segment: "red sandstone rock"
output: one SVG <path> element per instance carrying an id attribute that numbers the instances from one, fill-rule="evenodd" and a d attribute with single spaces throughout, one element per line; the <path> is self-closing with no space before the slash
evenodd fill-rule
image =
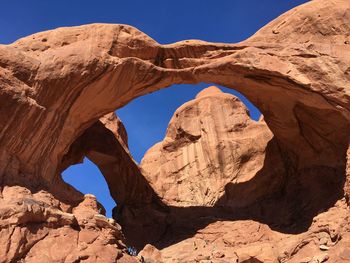
<path id="1" fill-rule="evenodd" d="M 161 255 L 164 262 L 325 262 L 339 262 L 344 249 L 347 244 L 347 238 L 342 243 L 339 237 L 348 237 L 350 214 L 343 199 L 328 211 L 315 217 L 308 231 L 297 228 L 283 228 L 284 223 L 298 225 L 303 217 L 295 218 L 287 203 L 278 205 L 277 196 L 273 197 L 273 204 L 269 201 L 259 201 L 259 187 L 273 194 L 270 181 L 278 182 L 277 178 L 268 174 L 275 170 L 284 174 L 282 160 L 275 158 L 273 162 L 268 162 L 267 143 L 272 140 L 272 136 L 262 120 L 255 122 L 250 120 L 245 107 L 238 99 L 231 95 L 222 93 L 215 87 L 210 87 L 199 93 L 195 99 L 181 106 L 175 113 L 169 125 L 165 139 L 150 149 L 146 154 L 141 164 L 144 175 L 165 203 L 171 206 L 167 221 L 172 222 L 157 244 L 161 248 Z M 215 203 L 205 202 L 201 199 L 196 199 L 192 196 L 203 196 L 207 193 L 223 194 L 217 189 L 213 191 L 205 191 L 199 186 L 204 182 L 216 178 L 207 185 L 209 189 L 221 183 L 223 188 L 236 182 L 224 177 L 225 171 L 241 161 L 240 157 L 249 155 L 247 167 L 259 167 L 252 177 L 253 184 L 243 184 L 229 195 Z M 248 154 L 237 154 L 235 160 L 228 162 L 222 162 L 215 165 L 221 168 L 207 173 L 200 169 L 202 163 L 220 155 L 224 157 L 226 148 L 233 149 L 233 154 L 239 152 L 237 146 L 233 148 L 216 146 L 222 137 L 231 143 L 235 143 L 248 150 Z M 291 198 L 296 198 L 302 188 L 295 186 L 295 181 L 285 178 L 284 191 L 290 192 Z M 241 219 L 244 218 L 257 218 L 264 222 L 269 215 L 281 218 L 273 221 L 272 227 L 262 223 Z M 207 155 L 191 169 L 185 169 L 199 158 L 201 150 L 195 150 L 198 143 L 200 149 L 210 146 L 213 148 L 202 151 Z M 166 182 L 175 180 L 179 174 L 186 177 L 181 184 Z M 306 198 L 299 203 L 311 207 L 312 199 Z M 254 210 L 271 209 L 262 217 Z M 319 199 L 319 194 L 310 188 L 312 198 Z M 170 170 L 178 165 L 186 167 L 178 172 Z M 236 173 L 226 173 L 239 177 L 240 168 L 231 169 Z M 249 213 L 245 214 L 238 207 L 248 207 Z M 249 206 L 249 197 L 257 203 Z M 235 199 L 242 200 L 240 204 L 230 202 Z M 256 139 L 262 134 L 266 134 L 263 140 Z M 267 180 L 258 180 L 260 176 L 267 176 Z M 307 178 L 313 175 L 309 172 L 303 174 Z M 234 132 L 241 136 L 228 137 Z M 272 156 L 281 156 L 274 150 Z M 193 190 L 181 191 L 182 187 Z M 193 206 L 186 209 L 188 202 Z M 247 143 L 253 138 L 254 144 Z M 242 175 L 250 174 L 243 170 Z M 214 208 L 204 209 L 205 205 Z M 206 129 L 212 133 L 203 133 Z M 289 216 L 294 217 L 289 223 Z M 251 192 L 250 187 L 257 190 Z M 246 143 L 238 144 L 241 140 Z M 266 151 L 259 151 L 260 147 Z M 298 235 L 290 233 L 296 231 Z M 168 185 L 172 190 L 166 189 Z M 222 160 L 228 160 L 227 156 Z M 275 224 L 281 224 L 277 228 Z"/>
<path id="2" fill-rule="evenodd" d="M 345 181 L 345 185 L 344 189 L 345 195 L 346 198 L 348 203 L 350 203 L 350 143 L 347 151 L 347 155 L 346 160 L 347 158 L 346 167 L 346 173 L 345 171 L 346 176 Z"/>
<path id="3" fill-rule="evenodd" d="M 273 193 L 282 181 L 282 176 L 285 172 L 278 147 L 266 147 L 273 136 L 263 120 L 256 122 L 250 119 L 248 111 L 242 102 L 231 94 L 223 93 L 216 87 L 210 87 L 200 92 L 195 99 L 186 103 L 176 110 L 169 124 L 165 139 L 151 148 L 145 155 L 141 163 L 142 172 L 157 194 L 165 204 L 175 206 L 213 206 L 218 203 L 222 206 L 242 207 L 256 201 L 263 196 Z M 272 151 L 275 156 L 272 160 L 265 157 L 265 150 Z M 264 164 L 270 166 L 263 171 Z"/>
<path id="4" fill-rule="evenodd" d="M 83 201 L 70 213 L 62 211 L 54 196 L 46 192 L 42 192 L 33 194 L 25 188 L 17 186 L 10 187 L 6 186 L 2 192 L 2 198 L 0 202 L 0 232 L 1 236 L 0 247 L 0 262 L 74 262 L 85 260 L 88 262 L 115 262 L 115 260 L 128 257 L 125 253 L 126 247 L 123 241 L 124 239 L 119 225 L 99 213 L 98 205 L 94 196 L 90 195 L 86 195 Z M 129 257 L 129 262 L 136 262 L 133 258 Z"/>
<path id="5" fill-rule="evenodd" d="M 150 203 L 153 196 L 153 191 L 141 174 L 137 165 L 130 155 L 127 145 L 127 136 L 126 131 L 122 123 L 113 112 L 103 117 L 84 131 L 75 141 L 71 146 L 69 150 L 63 158 L 60 169 L 63 170 L 70 165 L 77 163 L 83 160 L 84 156 L 88 157 L 90 160 L 96 164 L 102 173 L 109 187 L 111 195 L 120 205 Z"/>
<path id="6" fill-rule="evenodd" d="M 143 249 L 138 255 L 139 258 L 145 262 L 159 263 L 163 263 L 164 261 L 161 254 L 159 250 L 157 250 L 154 246 L 147 244 Z"/>
<path id="7" fill-rule="evenodd" d="M 242 262 L 299 262 L 307 259 L 312 261 L 347 262 L 349 242 L 349 210 L 343 197 L 349 195 L 349 162 L 345 159 L 349 148 L 350 120 L 350 96 L 349 81 L 350 47 L 349 43 L 350 21 L 350 2 L 346 0 L 314 0 L 290 11 L 276 19 L 247 40 L 237 44 L 219 44 L 191 40 L 168 45 L 161 45 L 131 26 L 97 24 L 47 31 L 23 38 L 10 45 L 0 45 L 0 261 L 5 262 L 54 262 L 87 260 L 91 262 L 131 262 L 136 259 L 126 255 L 119 226 L 96 211 L 98 205 L 90 195 L 86 197 L 62 181 L 60 174 L 63 168 L 79 160 L 85 153 L 100 166 L 114 198 L 120 198 L 127 208 L 118 214 L 128 233 L 129 242 L 135 241 L 138 236 L 132 230 L 132 224 L 148 221 L 136 230 L 143 230 L 140 244 L 150 240 L 160 249 L 164 262 L 180 259 L 225 262 L 225 257 Z M 279 149 L 278 154 L 265 148 L 265 159 L 281 159 L 285 172 L 281 176 L 286 180 L 272 193 L 265 193 L 256 200 L 251 200 L 239 209 L 226 206 L 227 201 L 210 206 L 200 206 L 211 202 L 203 198 L 191 199 L 191 205 L 200 204 L 195 207 L 167 207 L 161 204 L 125 149 L 125 134 L 107 122 L 99 121 L 101 117 L 124 105 L 134 98 L 176 83 L 195 83 L 200 82 L 215 83 L 239 90 L 260 109 L 269 128 L 273 134 L 272 146 Z M 213 232 L 221 246 L 219 250 L 207 255 L 207 249 L 198 248 L 196 254 L 181 245 L 192 237 L 203 243 Z M 226 230 L 232 243 L 221 242 L 226 224 L 229 229 L 246 228 L 246 232 Z M 257 225 L 265 231 L 263 241 L 256 239 Z M 155 186 L 163 199 L 170 203 L 174 194 L 169 197 Z M 82 152 L 74 148 L 80 143 L 90 146 Z M 270 172 L 271 165 L 265 164 L 260 171 Z M 96 135 L 98 139 L 97 145 L 87 139 Z M 321 244 L 330 248 L 326 252 L 319 249 Z M 114 170 L 123 172 L 116 177 L 112 176 Z M 136 177 L 128 181 L 130 173 L 136 173 Z M 198 234 L 207 230 L 206 234 L 198 238 Z M 233 243 L 238 239 L 243 240 L 242 244 Z M 222 221 L 224 226 L 216 225 Z"/>
<path id="8" fill-rule="evenodd" d="M 192 236 L 181 239 L 181 241 L 175 242 L 161 250 L 161 256 L 165 262 L 196 262 L 200 259 L 215 263 L 224 262 L 291 262 L 295 263 L 306 262 L 321 262 L 315 260 L 329 260 L 326 262 L 346 262 L 348 256 L 346 248 L 350 245 L 349 222 L 349 212 L 344 200 L 338 202 L 335 206 L 328 211 L 320 214 L 316 217 L 308 230 L 297 234 L 285 233 L 271 229 L 268 225 L 250 220 L 220 221 L 214 222 L 199 230 Z M 325 244 L 330 248 L 326 251 L 322 251 L 319 247 Z M 200 219 L 193 219 L 192 223 L 199 223 Z"/>

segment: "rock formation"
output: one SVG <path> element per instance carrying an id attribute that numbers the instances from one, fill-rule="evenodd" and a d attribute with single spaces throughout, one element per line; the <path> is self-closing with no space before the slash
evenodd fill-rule
<path id="1" fill-rule="evenodd" d="M 62 171 L 71 165 L 82 161 L 85 156 L 95 163 L 101 171 L 109 187 L 111 196 L 118 202 L 119 206 L 130 204 L 138 204 L 149 203 L 153 196 L 153 191 L 145 180 L 141 174 L 137 165 L 132 158 L 127 147 L 127 136 L 126 131 L 122 123 L 114 113 L 112 113 L 102 117 L 102 118 L 87 129 L 74 142 L 67 153 L 63 158 L 60 169 Z"/>
<path id="2" fill-rule="evenodd" d="M 0 249 L 0 262 L 78 262 L 86 260 L 89 262 L 121 262 L 136 262 L 136 260 L 126 254 L 126 247 L 120 226 L 112 219 L 108 219 L 104 215 L 100 214 L 101 208 L 98 204 L 95 197 L 91 195 L 85 195 L 80 203 L 71 212 L 62 212 L 62 208 L 56 197 L 46 191 L 42 191 L 31 193 L 28 189 L 18 186 L 9 187 L 5 186 L 2 191 L 0 206 L 0 214 L 1 212 L 0 225 L 1 242 Z"/>
<path id="3" fill-rule="evenodd" d="M 186 103 L 176 110 L 169 124 L 165 139 L 151 148 L 145 155 L 141 163 L 142 172 L 162 201 L 168 205 L 184 207 L 191 206 L 213 206 L 219 202 L 221 206 L 243 207 L 276 190 L 283 180 L 282 176 L 285 174 L 283 162 L 277 144 L 272 141 L 273 135 L 263 120 L 256 122 L 250 119 L 248 110 L 240 100 L 232 95 L 221 92 L 217 87 L 209 87 L 199 93 L 195 99 Z M 265 157 L 265 150 L 269 151 L 269 157 L 273 155 L 273 160 Z M 268 142 L 271 141 L 269 148 L 267 149 Z"/>
<path id="4" fill-rule="evenodd" d="M 124 25 L 97 24 L 46 31 L 23 38 L 9 45 L 0 45 L 0 232 L 0 259 L 4 262 L 40 262 L 38 256 L 44 262 L 75 262 L 86 260 L 92 262 L 105 262 L 137 260 L 126 255 L 119 226 L 98 213 L 104 211 L 91 196 L 84 196 L 63 181 L 60 174 L 65 167 L 78 161 L 86 154 L 99 166 L 108 182 L 111 195 L 116 199 L 120 199 L 125 208 L 117 207 L 116 216 L 125 227 L 127 240 L 133 241 L 135 237 L 129 226 L 134 222 L 141 222 L 149 214 L 141 239 L 144 244 L 150 234 L 153 245 L 162 250 L 162 256 L 150 249 L 148 253 L 167 260 L 185 255 L 173 252 L 187 249 L 186 240 L 206 233 L 202 240 L 215 244 L 209 237 L 212 232 L 221 245 L 237 253 L 238 262 L 349 262 L 349 211 L 345 198 L 349 196 L 349 177 L 350 87 L 350 2 L 346 0 L 313 0 L 288 12 L 267 25 L 250 38 L 237 44 L 221 44 L 190 40 L 167 45 L 161 45 L 133 27 Z M 271 182 L 274 193 L 261 192 L 258 200 L 251 200 L 238 209 L 236 200 L 237 185 L 233 184 L 230 198 L 217 201 L 224 192 L 212 193 L 208 199 L 197 194 L 186 196 L 168 195 L 147 175 L 159 196 L 152 190 L 126 150 L 125 136 L 103 119 L 99 119 L 137 97 L 176 83 L 214 83 L 238 90 L 259 108 L 273 137 L 266 146 L 264 159 L 281 160 L 283 164 L 282 182 Z M 227 241 L 223 234 L 224 228 L 239 229 L 240 223 L 248 232 L 232 231 L 233 240 L 242 239 L 242 243 Z M 224 250 L 214 252 L 217 262 L 225 262 Z M 207 260 L 203 252 L 190 254 L 200 257 L 194 260 Z M 175 130 L 169 133 L 173 144 L 179 131 Z M 270 173 L 268 162 L 259 171 Z M 231 197 L 236 201 L 227 209 L 226 205 Z M 246 174 L 237 174 L 236 178 L 246 180 Z M 259 237 L 254 229 L 268 233 Z M 223 189 L 214 184 L 212 189 Z M 173 191 L 173 186 L 167 186 L 169 191 Z M 115 177 L 115 170 L 122 172 Z"/>
<path id="5" fill-rule="evenodd" d="M 113 219 L 104 217 L 104 208 L 99 204 L 94 196 L 88 194 L 84 196 L 75 190 L 67 186 L 60 189 L 64 194 L 71 194 L 71 202 L 76 204 L 72 208 L 61 202 L 60 198 L 44 190 L 34 191 L 22 186 L 3 186 L 0 202 L 0 231 L 1 235 L 0 262 L 115 262 L 137 262 L 133 257 L 126 255 L 125 239 L 121 231 L 121 227 Z M 65 155 L 61 164 L 61 171 L 70 165 L 80 162 L 85 155 L 92 159 L 104 173 L 106 181 L 112 186 L 115 179 L 108 170 L 109 166 L 118 163 L 119 167 L 114 167 L 114 172 L 119 171 L 121 181 L 126 180 L 121 177 L 135 175 L 133 183 L 115 184 L 111 189 L 114 198 L 119 198 L 123 205 L 124 199 L 135 200 L 139 197 L 133 196 L 132 187 L 137 185 L 137 174 L 131 174 L 139 169 L 128 154 L 126 132 L 121 122 L 113 113 L 102 118 L 83 133 L 70 148 L 69 152 Z M 152 194 L 149 188 L 144 190 L 143 195 Z M 103 162 L 101 160 L 100 155 L 104 155 Z M 125 191 L 119 191 L 120 187 Z"/>
<path id="6" fill-rule="evenodd" d="M 223 93 L 217 87 L 210 87 L 200 92 L 195 99 L 186 103 L 176 110 L 169 124 L 165 139 L 151 148 L 146 154 L 141 164 L 143 174 L 162 201 L 168 206 L 169 210 L 163 213 L 167 227 L 155 244 L 161 251 L 147 245 L 140 255 L 156 262 L 315 262 L 346 262 L 350 259 L 347 248 L 350 244 L 349 222 L 350 214 L 344 199 L 340 200 L 329 210 L 312 217 L 312 222 L 302 229 L 307 219 L 301 212 L 307 213 L 321 199 L 322 188 L 328 188 L 327 199 L 331 199 L 332 193 L 337 188 L 336 184 L 326 186 L 313 180 L 313 187 L 295 178 L 295 174 L 288 178 L 282 155 L 263 119 L 256 122 L 251 120 L 243 103 L 232 95 Z M 317 169 L 303 174 L 309 181 L 314 172 L 323 172 Z M 307 207 L 307 211 L 298 209 L 298 205 Z M 305 197 L 301 201 L 299 195 Z M 312 192 L 306 195 L 305 191 Z"/>
<path id="7" fill-rule="evenodd" d="M 309 263 L 324 262 L 349 262 L 350 258 L 349 212 L 347 207 L 341 201 L 330 210 L 315 217 L 312 225 L 306 232 L 295 234 L 291 234 L 285 233 L 271 229 L 268 225 L 250 220 L 237 220 L 231 221 L 223 220 L 219 220 L 206 226 L 187 238 L 180 239 L 176 242 L 162 249 L 161 254 L 164 262 L 216 262 L 220 263 L 229 262 L 251 262 L 264 263 L 291 262 L 296 263 L 305 262 Z M 189 227 L 182 230 L 185 231 L 190 231 Z M 148 256 L 152 259 L 152 254 Z"/>

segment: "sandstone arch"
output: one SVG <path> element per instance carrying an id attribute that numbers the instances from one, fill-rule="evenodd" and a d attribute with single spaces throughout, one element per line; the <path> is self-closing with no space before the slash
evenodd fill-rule
<path id="1" fill-rule="evenodd" d="M 71 209 L 81 197 L 62 183 L 59 173 L 63 157 L 68 153 L 72 143 L 102 116 L 124 105 L 134 98 L 176 83 L 196 83 L 200 82 L 215 83 L 240 91 L 259 108 L 282 150 L 286 166 L 298 176 L 302 176 L 308 169 L 317 167 L 330 169 L 342 181 L 348 176 L 346 156 L 349 147 L 350 117 L 349 69 L 350 55 L 349 35 L 350 29 L 350 3 L 345 0 L 335 0 L 329 1 L 315 0 L 288 12 L 266 26 L 249 39 L 237 44 L 221 44 L 190 40 L 163 46 L 131 26 L 98 24 L 68 28 L 61 28 L 28 36 L 10 45 L 0 45 L 0 174 L 3 187 L 9 185 L 21 185 L 33 190 L 44 189 L 58 196 L 61 201 Z"/>
<path id="2" fill-rule="evenodd" d="M 344 159 L 347 148 L 349 129 L 348 58 L 349 46 L 346 42 L 348 17 L 334 15 L 349 7 L 347 1 L 336 1 L 337 5 L 313 1 L 282 16 L 246 41 L 236 44 L 215 44 L 198 41 L 186 41 L 170 45 L 160 45 L 134 28 L 122 25 L 103 25 L 99 24 L 70 28 L 64 28 L 36 34 L 18 41 L 8 46 L 1 46 L 1 58 L 3 86 L 2 98 L 8 98 L 2 106 L 2 158 L 16 158 L 20 164 L 20 169 L 28 174 L 43 175 L 49 185 L 54 180 L 58 163 L 74 139 L 101 116 L 125 104 L 133 98 L 175 83 L 211 82 L 235 88 L 246 96 L 261 110 L 270 128 L 286 150 L 300 167 L 326 163 L 333 167 L 344 165 Z M 314 32 L 323 18 L 339 31 Z M 295 28 L 305 19 L 311 21 L 309 33 L 300 35 Z M 286 37 L 288 33 L 300 36 L 297 41 Z M 329 17 L 324 11 L 332 7 L 334 17 Z M 2 167 L 2 173 L 17 173 L 6 167 Z M 25 114 L 25 119 L 18 125 L 19 118 Z M 276 25 L 282 33 L 274 33 Z"/>

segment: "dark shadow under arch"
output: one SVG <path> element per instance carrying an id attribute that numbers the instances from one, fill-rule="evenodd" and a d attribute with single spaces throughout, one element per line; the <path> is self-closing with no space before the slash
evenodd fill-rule
<path id="1" fill-rule="evenodd" d="M 113 216 L 122 226 L 128 242 L 139 249 L 148 243 L 154 244 L 159 248 L 163 248 L 180 240 L 193 236 L 199 230 L 211 223 L 221 220 L 254 220 L 268 225 L 274 230 L 286 233 L 300 233 L 307 230 L 311 223 L 314 216 L 330 207 L 343 196 L 344 174 L 345 167 L 340 166 L 336 168 L 313 164 L 305 168 L 298 168 L 297 158 L 293 158 L 276 137 L 271 140 L 267 146 L 264 166 L 259 172 L 262 176 L 257 177 L 245 183 L 235 185 L 231 184 L 226 185 L 226 194 L 212 207 L 178 207 L 168 206 L 162 203 L 142 175 L 136 164 L 130 157 L 128 151 L 112 132 L 106 128 L 102 122 L 98 121 L 88 128 L 72 145 L 64 160 L 67 162 L 73 156 L 87 155 L 97 165 L 99 166 L 109 185 L 111 196 L 118 201 L 118 207 L 113 210 Z M 264 180 L 264 173 L 275 164 L 276 157 L 281 160 L 284 171 L 279 182 L 278 191 L 272 192 L 248 206 L 239 208 L 226 207 L 221 204 L 222 200 L 229 198 L 231 192 L 242 192 L 242 199 L 250 194 L 245 190 L 256 184 L 256 180 Z"/>

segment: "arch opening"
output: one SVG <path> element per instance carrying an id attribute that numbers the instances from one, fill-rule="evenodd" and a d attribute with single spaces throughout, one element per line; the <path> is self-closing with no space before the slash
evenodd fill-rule
<path id="1" fill-rule="evenodd" d="M 285 233 L 299 233 L 306 230 L 319 212 L 332 207 L 337 211 L 342 208 L 347 211 L 341 217 L 345 222 L 348 216 L 348 204 L 343 196 L 350 196 L 349 142 L 350 126 L 348 49 L 348 17 L 343 15 L 349 3 L 345 0 L 336 5 L 331 1 L 312 1 L 279 17 L 248 39 L 236 44 L 224 44 L 190 40 L 167 45 L 160 44 L 135 28 L 125 25 L 96 24 L 42 32 L 1 47 L 2 98 L 5 102 L 2 106 L 0 168 L 3 196 L 15 197 L 6 186 L 23 187 L 20 192 L 34 200 L 44 198 L 47 203 L 35 202 L 39 210 L 24 206 L 27 215 L 53 207 L 58 218 L 76 205 L 65 184 L 58 185 L 61 171 L 85 156 L 98 165 L 110 187 L 113 198 L 122 204 L 113 214 L 123 225 L 129 240 L 156 244 L 163 247 L 193 234 L 215 220 L 250 219 L 268 224 L 270 228 Z M 201 82 L 214 83 L 231 88 L 236 88 L 260 109 L 273 135 L 267 146 L 263 166 L 259 171 L 260 176 L 274 171 L 277 157 L 282 165 L 282 179 L 275 192 L 239 209 L 236 202 L 231 203 L 233 209 L 227 209 L 227 200 L 231 200 L 235 193 L 247 194 L 246 188 L 257 184 L 254 180 L 228 185 L 225 198 L 216 201 L 213 206 L 184 206 L 170 205 L 149 186 L 123 145 L 99 118 L 125 105 L 135 98 L 174 84 L 193 84 Z M 315 229 L 305 232 L 312 235 L 326 230 L 332 239 L 333 229 L 323 229 L 322 220 L 315 223 Z M 199 139 L 198 135 L 190 136 L 181 129 L 186 138 L 182 143 L 190 143 Z M 68 224 L 79 228 L 72 215 L 65 214 Z M 345 227 L 337 229 L 334 237 L 339 240 Z M 95 136 L 104 139 L 102 145 L 91 139 Z M 286 251 L 293 258 L 296 246 Z M 115 169 L 119 171 L 117 180 L 113 177 Z M 168 144 L 166 149 L 174 149 L 174 144 Z M 21 207 L 11 204 L 10 210 L 16 209 Z M 16 215 L 24 215 L 19 209 Z M 109 147 L 114 144 L 113 152 Z"/>
<path id="2" fill-rule="evenodd" d="M 259 176 L 245 182 L 236 184 L 229 183 L 225 186 L 224 195 L 212 205 L 208 206 L 203 204 L 182 207 L 178 205 L 166 203 L 152 185 L 132 159 L 127 148 L 123 146 L 123 142 L 119 141 L 118 149 L 123 149 L 122 159 L 115 159 L 115 155 L 120 156 L 120 152 L 109 149 L 112 144 L 109 140 L 104 146 L 90 145 L 87 150 L 92 161 L 100 166 L 110 188 L 111 194 L 115 200 L 121 200 L 119 208 L 113 210 L 113 217 L 122 224 L 124 233 L 129 241 L 139 249 L 147 243 L 155 244 L 160 248 L 173 241 L 169 241 L 169 235 L 176 233 L 181 228 L 191 227 L 181 239 L 194 234 L 196 230 L 211 222 L 221 219 L 229 220 L 250 219 L 266 223 L 272 228 L 282 232 L 293 233 L 299 233 L 307 229 L 315 215 L 320 211 L 332 206 L 337 200 L 343 196 L 342 188 L 344 183 L 343 167 L 334 168 L 325 166 L 315 166 L 299 169 L 289 154 L 278 139 L 274 137 L 266 144 L 266 155 L 262 167 L 256 172 Z M 242 203 L 239 199 L 235 199 L 237 192 L 246 197 L 256 190 L 258 185 L 267 185 L 267 182 L 274 186 L 266 191 L 256 200 L 250 201 L 239 207 L 236 203 Z M 93 126 L 97 126 L 103 130 L 109 124 L 100 120 L 86 130 L 91 132 Z M 95 130 L 93 135 L 87 135 L 96 139 L 106 138 L 105 131 L 101 134 Z M 266 177 L 272 168 L 277 179 L 273 184 L 272 176 Z M 207 218 L 207 222 L 197 221 L 192 214 Z M 83 138 L 84 144 L 88 144 L 85 135 L 90 133 L 85 131 L 79 138 Z M 119 170 L 123 162 L 133 167 Z M 115 140 L 116 134 L 112 135 L 113 127 L 106 132 Z M 192 220 L 196 223 L 188 225 L 188 220 Z M 175 219 L 176 225 L 168 224 Z M 179 221 L 179 216 L 188 219 Z M 116 168 L 118 172 L 118 177 L 114 176 Z M 322 176 L 321 180 L 316 180 L 316 176 Z M 303 209 L 307 207 L 307 215 Z M 107 117 L 112 120 L 116 117 Z M 157 227 L 154 226 L 157 221 Z"/>
<path id="3" fill-rule="evenodd" d="M 62 172 L 62 177 L 64 181 L 69 184 L 77 190 L 84 194 L 90 194 L 94 195 L 105 210 L 104 212 L 102 209 L 98 212 L 110 218 L 112 217 L 112 210 L 116 205 L 116 203 L 110 195 L 108 185 L 103 175 L 97 166 L 91 161 L 86 157 L 84 157 L 83 161 L 80 163 L 72 165 Z"/>
<path id="4" fill-rule="evenodd" d="M 295 159 L 291 158 L 278 139 L 273 136 L 266 146 L 264 163 L 252 179 L 238 184 L 228 183 L 225 187 L 225 193 L 213 206 L 203 205 L 183 206 L 176 204 L 166 204 L 170 210 L 167 221 L 169 217 L 176 221 L 173 227 L 163 221 L 165 227 L 154 232 L 163 232 L 163 241 L 154 241 L 154 237 L 147 237 L 147 242 L 155 244 L 160 248 L 167 246 L 169 243 L 161 243 L 167 240 L 164 236 L 178 234 L 179 229 L 188 229 L 187 233 L 181 239 L 194 235 L 196 230 L 204 227 L 208 222 L 199 222 L 196 217 L 206 217 L 211 222 L 218 220 L 228 220 L 251 219 L 268 224 L 273 229 L 286 233 L 300 233 L 306 230 L 310 225 L 314 216 L 332 206 L 343 196 L 344 176 L 344 169 L 341 165 L 337 168 L 311 164 L 309 168 L 296 168 Z M 133 216 L 133 226 L 127 222 L 130 218 L 121 218 L 127 236 L 132 240 L 137 240 L 136 234 L 143 231 L 133 227 L 139 223 Z M 248 196 L 259 191 L 259 186 L 268 186 L 266 192 L 252 202 L 245 202 Z M 135 213 L 142 217 L 145 213 L 139 211 L 143 209 L 137 208 Z M 137 247 L 142 247 L 145 243 L 140 242 Z M 273 175 L 269 177 L 270 170 L 274 170 Z M 141 163 L 144 177 L 145 170 Z M 166 242 L 178 242 L 178 240 L 168 241 Z M 238 192 L 239 198 L 234 199 Z M 183 222 L 179 217 L 186 218 Z M 148 183 L 152 182 L 148 176 Z M 320 175 L 321 179 L 315 179 Z M 192 219 L 194 223 L 189 224 Z M 157 195 L 160 192 L 156 190 Z"/>
<path id="5" fill-rule="evenodd" d="M 168 124 L 177 108 L 189 101 L 193 100 L 200 91 L 215 84 L 209 83 L 201 83 L 197 84 L 181 84 L 173 85 L 164 89 L 136 98 L 124 106 L 115 111 L 116 115 L 122 120 L 128 134 L 128 144 L 131 155 L 139 164 L 148 149 L 149 149 L 155 144 L 163 140 L 165 136 Z M 224 93 L 228 93 L 233 95 L 240 99 L 249 111 L 249 115 L 252 120 L 257 121 L 262 115 L 258 108 L 243 95 L 236 90 L 227 88 L 223 86 L 217 85 Z"/>

